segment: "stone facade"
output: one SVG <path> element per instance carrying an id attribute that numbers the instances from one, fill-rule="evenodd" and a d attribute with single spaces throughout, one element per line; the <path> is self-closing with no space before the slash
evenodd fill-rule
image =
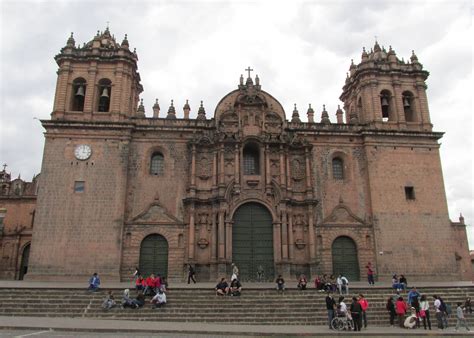
<path id="1" fill-rule="evenodd" d="M 6 171 L 6 164 L 0 174 L 0 275 L 0 279 L 22 279 L 27 272 L 29 252 L 36 206 L 36 197 L 37 193 L 39 176 L 35 176 L 32 182 L 26 182 L 19 177 L 15 179 L 11 180 L 11 174 Z"/>
<path id="2" fill-rule="evenodd" d="M 145 239 L 154 234 L 162 236 L 167 242 L 168 271 L 159 271 L 171 280 L 184 280 L 187 264 L 195 265 L 201 280 L 213 280 L 230 271 L 230 264 L 238 258 L 232 253 L 236 240 L 232 235 L 242 220 L 234 216 L 238 209 L 253 202 L 263 205 L 271 216 L 272 237 L 265 239 L 273 249 L 272 272 L 291 278 L 299 274 L 339 273 L 350 262 L 355 278 L 364 278 L 366 263 L 371 261 L 380 279 L 389 279 L 392 273 L 403 273 L 415 279 L 439 278 L 441 270 L 445 279 L 470 279 L 472 274 L 464 224 L 449 222 L 438 144 L 442 133 L 432 131 L 425 89 L 428 75 L 413 53 L 410 63 L 400 61 L 393 50 L 385 51 L 376 43 L 371 53 L 363 52 L 360 64 L 352 64 L 341 97 L 345 107 L 336 111 L 336 123 L 331 123 L 328 112 L 323 108 L 320 122 L 315 122 L 314 110 L 309 106 L 307 122 L 301 122 L 296 105 L 289 122 L 281 104 L 261 87 L 259 77 L 241 77 L 237 89 L 224 96 L 209 119 L 201 102 L 197 119 L 190 119 L 188 101 L 183 108 L 183 118 L 178 118 L 172 101 L 165 117 L 161 117 L 158 102 L 153 106 L 153 118 L 148 118 L 139 96 L 142 88 L 137 70 L 137 54 L 130 51 L 127 38 L 119 45 L 107 30 L 82 47 L 77 47 L 72 36 L 56 58 L 59 68 L 55 101 L 51 119 L 42 121 L 46 138 L 28 279 L 56 279 L 87 276 L 97 270 L 104 279 L 126 280 L 136 267 L 144 264 L 141 254 Z M 354 249 L 351 261 L 338 254 L 340 239 Z M 256 247 L 259 238 L 251 240 L 252 250 Z M 257 265 L 258 253 L 249 261 Z"/>

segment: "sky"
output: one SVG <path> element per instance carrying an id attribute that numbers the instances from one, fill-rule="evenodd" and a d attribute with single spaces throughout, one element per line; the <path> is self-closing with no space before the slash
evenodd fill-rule
<path id="1" fill-rule="evenodd" d="M 0 0 L 0 162 L 8 164 L 7 171 L 28 181 L 40 171 L 44 141 L 40 119 L 48 119 L 52 110 L 56 81 L 57 66 L 53 58 L 66 43 L 68 37 L 73 31 L 76 43 L 88 42 L 108 25 L 119 43 L 127 33 L 131 49 L 136 48 L 139 59 L 138 66 L 144 88 L 142 95 L 147 116 L 152 116 L 152 105 L 158 97 L 163 115 L 173 98 L 180 118 L 186 98 L 191 106 L 191 117 L 196 116 L 200 101 L 204 101 L 207 117 L 211 117 L 218 101 L 238 85 L 240 75 L 249 65 L 259 77 L 262 88 L 281 102 L 289 120 L 295 102 L 305 122 L 307 106 L 311 103 L 318 121 L 324 103 L 334 123 L 339 98 L 351 60 L 358 64 L 364 46 L 370 50 L 376 40 L 387 48 L 391 45 L 399 57 L 408 60 L 413 49 L 430 75 L 427 81 L 429 106 L 434 130 L 445 132 L 440 151 L 450 218 L 456 222 L 462 212 L 468 225 L 470 244 L 474 250 L 473 147 L 474 129 L 473 116 L 473 64 L 472 21 L 474 10 L 471 1 L 422 1 L 370 0 L 282 1 L 45 1 Z"/>

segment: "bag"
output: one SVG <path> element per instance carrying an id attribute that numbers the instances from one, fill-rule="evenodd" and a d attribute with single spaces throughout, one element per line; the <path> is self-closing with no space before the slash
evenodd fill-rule
<path id="1" fill-rule="evenodd" d="M 422 318 L 426 317 L 426 314 L 425 310 L 421 309 L 419 313 L 419 316 Z"/>
<path id="2" fill-rule="evenodd" d="M 451 315 L 452 311 L 451 306 L 449 304 L 445 304 L 446 311 L 444 311 L 448 314 L 446 315 Z"/>
<path id="3" fill-rule="evenodd" d="M 445 303 L 443 303 L 445 302 L 441 300 L 440 303 L 441 301 L 439 308 L 440 311 L 443 312 L 447 312 L 447 308 Z"/>
<path id="4" fill-rule="evenodd" d="M 345 285 L 343 286 L 347 285 L 347 283 L 346 279 L 342 279 L 342 285 Z"/>

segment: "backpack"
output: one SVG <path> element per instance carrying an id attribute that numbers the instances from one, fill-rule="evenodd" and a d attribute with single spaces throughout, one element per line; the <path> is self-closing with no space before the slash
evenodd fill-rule
<path id="1" fill-rule="evenodd" d="M 347 282 L 345 278 L 343 278 L 342 281 L 342 285 L 345 285 L 343 286 L 347 285 Z"/>
<path id="2" fill-rule="evenodd" d="M 446 305 L 443 300 L 440 299 L 440 303 L 441 301 L 439 308 L 440 311 L 443 312 L 447 312 L 447 308 Z"/>
<path id="3" fill-rule="evenodd" d="M 452 311 L 451 306 L 449 304 L 445 304 L 445 309 L 446 307 L 445 313 L 446 311 L 447 315 L 451 315 Z"/>

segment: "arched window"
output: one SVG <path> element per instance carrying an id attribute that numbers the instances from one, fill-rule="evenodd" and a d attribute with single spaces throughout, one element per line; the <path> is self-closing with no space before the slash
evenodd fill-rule
<path id="1" fill-rule="evenodd" d="M 160 153 L 154 153 L 151 158 L 150 167 L 150 174 L 160 176 L 164 174 L 164 156 Z"/>
<path id="2" fill-rule="evenodd" d="M 391 109 L 391 93 L 387 90 L 383 90 L 380 94 L 380 98 L 382 114 L 382 120 L 385 122 L 389 120 L 391 120 L 391 114 L 392 116 Z"/>
<path id="3" fill-rule="evenodd" d="M 255 144 L 250 143 L 245 146 L 243 152 L 243 153 L 244 175 L 258 175 L 260 174 L 259 157 L 259 150 L 257 145 Z"/>
<path id="4" fill-rule="evenodd" d="M 408 91 L 406 91 L 402 93 L 402 101 L 404 110 L 405 120 L 405 121 L 410 122 L 415 122 L 416 118 L 414 108 L 414 97 L 412 93 Z"/>
<path id="5" fill-rule="evenodd" d="M 82 111 L 84 110 L 84 106 L 86 90 L 86 80 L 82 78 L 76 78 L 73 82 L 72 96 L 71 105 L 71 110 L 74 111 Z"/>
<path id="6" fill-rule="evenodd" d="M 333 178 L 336 179 L 342 180 L 344 177 L 343 161 L 341 158 L 337 157 L 335 157 L 334 159 L 333 157 L 332 164 Z"/>
<path id="7" fill-rule="evenodd" d="M 101 79 L 98 84 L 98 111 L 101 112 L 108 112 L 110 108 L 111 90 L 111 81 L 108 79 Z"/>

